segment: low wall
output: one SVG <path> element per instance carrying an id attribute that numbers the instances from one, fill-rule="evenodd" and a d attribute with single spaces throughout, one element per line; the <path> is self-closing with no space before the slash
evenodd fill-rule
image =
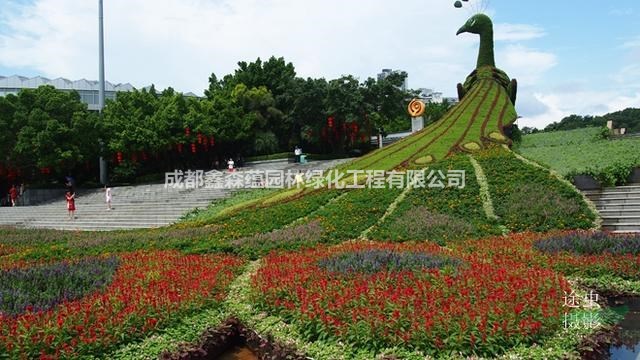
<path id="1" fill-rule="evenodd" d="M 35 205 L 51 201 L 60 200 L 64 199 L 65 193 L 65 189 L 26 189 L 23 194 L 19 197 L 18 204 L 20 206 L 26 206 Z"/>

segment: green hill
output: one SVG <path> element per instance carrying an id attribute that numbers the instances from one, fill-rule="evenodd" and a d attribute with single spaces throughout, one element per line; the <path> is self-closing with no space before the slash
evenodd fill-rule
<path id="1" fill-rule="evenodd" d="M 517 147 L 516 151 L 527 157 L 547 166 L 564 176 L 570 176 L 576 174 L 589 174 L 593 175 L 606 185 L 624 184 L 632 168 L 640 164 L 640 138 L 628 138 L 609 140 L 600 136 L 601 128 L 586 128 L 566 131 L 549 132 L 532 134 L 523 136 L 522 141 Z"/>

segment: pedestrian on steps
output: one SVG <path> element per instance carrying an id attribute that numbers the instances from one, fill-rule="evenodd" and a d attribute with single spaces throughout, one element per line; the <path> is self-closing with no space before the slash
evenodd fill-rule
<path id="1" fill-rule="evenodd" d="M 111 211 L 112 209 L 111 200 L 112 202 L 112 190 L 110 186 L 109 185 L 105 185 L 104 189 L 105 191 L 105 199 L 107 206 L 107 211 Z"/>
<path id="2" fill-rule="evenodd" d="M 16 184 L 13 184 L 9 191 L 9 195 L 12 207 L 15 207 L 17 203 L 18 194 L 18 190 L 15 185 Z"/>
<path id="3" fill-rule="evenodd" d="M 75 193 L 70 190 L 68 190 L 65 195 L 67 203 L 67 208 L 69 217 L 69 221 L 75 219 L 75 209 L 76 211 L 75 204 Z"/>

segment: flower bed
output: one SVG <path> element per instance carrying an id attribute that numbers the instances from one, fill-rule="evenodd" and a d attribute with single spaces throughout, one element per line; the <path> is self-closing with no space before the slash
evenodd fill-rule
<path id="1" fill-rule="evenodd" d="M 558 180 L 555 176 L 545 169 L 535 167 L 517 159 L 513 154 L 499 148 L 489 150 L 474 156 L 483 168 L 487 178 L 496 213 L 502 224 L 512 231 L 534 231 L 541 232 L 559 229 L 588 229 L 592 227 L 595 216 L 576 189 Z"/>
<path id="2" fill-rule="evenodd" d="M 325 230 L 323 237 L 323 242 L 333 243 L 358 238 L 362 232 L 375 224 L 385 213 L 390 204 L 398 197 L 401 192 L 399 189 L 366 189 L 345 190 L 347 193 L 314 214 L 310 217 L 311 221 L 319 220 Z"/>
<path id="3" fill-rule="evenodd" d="M 569 283 L 553 271 L 527 265 L 506 257 L 492 263 L 474 254 L 450 253 L 434 244 L 370 244 L 357 243 L 330 247 L 323 247 L 296 253 L 274 253 L 264 258 L 264 265 L 253 279 L 256 300 L 260 306 L 297 323 L 309 340 L 333 338 L 352 343 L 367 349 L 382 349 L 393 346 L 403 346 L 436 356 L 454 353 L 466 355 L 495 355 L 519 344 L 534 342 L 559 330 L 562 326 L 563 292 L 569 290 Z M 355 267 L 358 257 L 350 255 L 357 252 L 374 253 L 381 251 L 412 257 L 419 253 L 427 256 L 459 259 L 459 266 L 423 266 L 420 261 L 413 261 L 414 267 L 380 266 L 378 271 L 352 271 L 345 273 L 326 266 L 333 259 L 344 257 L 353 259 Z"/>
<path id="4" fill-rule="evenodd" d="M 456 248 L 463 252 L 493 259 L 508 257 L 523 263 L 557 270 L 564 274 L 582 278 L 615 277 L 636 281 L 640 281 L 640 255 L 631 253 L 617 254 L 613 253 L 620 245 L 628 241 L 629 237 L 620 237 L 594 232 L 571 231 L 573 232 L 558 232 L 545 235 L 530 233 L 513 234 L 507 237 L 496 237 L 456 244 Z M 597 252 L 593 251 L 598 241 L 597 238 L 607 238 L 611 246 L 603 247 Z M 566 246 L 576 241 L 579 245 L 573 251 L 561 250 L 555 250 Z M 633 245 L 628 251 L 635 251 Z M 619 243 L 614 242 L 616 238 L 620 239 Z"/>
<path id="5" fill-rule="evenodd" d="M 615 235 L 603 232 L 572 232 L 548 237 L 534 241 L 534 247 L 543 252 L 554 254 L 565 251 L 579 255 L 594 255 L 606 253 L 616 255 L 624 255 L 628 254 L 635 255 L 640 255 L 640 238 L 637 234 L 619 235 Z"/>
<path id="6" fill-rule="evenodd" d="M 114 256 L 106 258 L 94 258 L 84 259 L 74 263 L 64 262 L 27 268 L 15 268 L 0 271 L 0 316 L 18 315 L 26 311 L 38 311 L 47 310 L 64 301 L 71 301 L 82 297 L 92 291 L 101 289 L 110 282 L 119 262 Z"/>
<path id="7" fill-rule="evenodd" d="M 0 315 L 0 353 L 5 353 L 12 357 L 70 358 L 103 352 L 117 344 L 137 338 L 155 329 L 169 324 L 188 311 L 218 303 L 224 298 L 226 289 L 242 265 L 242 260 L 228 256 L 213 256 L 183 255 L 176 252 L 167 251 L 163 252 L 138 252 L 119 255 L 120 264 L 110 284 L 103 290 L 74 301 L 64 302 L 53 308 L 45 311 L 31 311 L 15 316 Z"/>
<path id="8" fill-rule="evenodd" d="M 441 269 L 445 267 L 450 267 L 455 268 L 462 264 L 460 260 L 439 255 L 421 252 L 402 251 L 398 251 L 387 249 L 368 249 L 342 253 L 323 259 L 318 262 L 318 266 L 323 269 L 333 273 L 349 274 L 358 273 L 373 274 L 384 270 L 391 271 L 399 271 L 421 269 Z"/>
<path id="9" fill-rule="evenodd" d="M 293 226 L 268 233 L 262 233 L 252 236 L 242 238 L 231 241 L 229 246 L 235 248 L 234 252 L 254 259 L 271 251 L 277 249 L 295 250 L 304 247 L 310 247 L 316 245 L 321 238 L 324 232 L 323 226 L 316 220 L 309 223 Z"/>
<path id="10" fill-rule="evenodd" d="M 479 185 L 475 177 L 475 171 L 467 156 L 458 156 L 431 166 L 428 170 L 441 171 L 446 175 L 448 170 L 461 170 L 465 172 L 465 188 L 459 189 L 454 187 L 438 188 L 416 188 L 409 192 L 406 197 L 389 217 L 372 232 L 371 238 L 383 240 L 402 241 L 429 241 L 443 243 L 453 240 L 460 240 L 485 236 L 502 233 L 495 221 L 489 220 L 483 210 Z"/>

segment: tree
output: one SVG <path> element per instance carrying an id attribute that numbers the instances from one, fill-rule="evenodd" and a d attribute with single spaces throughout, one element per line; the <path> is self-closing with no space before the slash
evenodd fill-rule
<path id="1" fill-rule="evenodd" d="M 10 145 L 5 145 L 8 163 L 20 168 L 37 167 L 50 167 L 59 172 L 68 171 L 78 164 L 98 158 L 99 148 L 95 140 L 100 133 L 96 116 L 87 110 L 87 106 L 80 101 L 80 95 L 76 92 L 64 92 L 56 89 L 51 86 L 43 86 L 36 89 L 24 89 L 16 96 L 8 97 L 0 103 L 0 110 L 2 121 L 12 129 L 11 135 L 15 139 L 7 144 L 13 143 L 13 148 L 9 149 Z"/>

